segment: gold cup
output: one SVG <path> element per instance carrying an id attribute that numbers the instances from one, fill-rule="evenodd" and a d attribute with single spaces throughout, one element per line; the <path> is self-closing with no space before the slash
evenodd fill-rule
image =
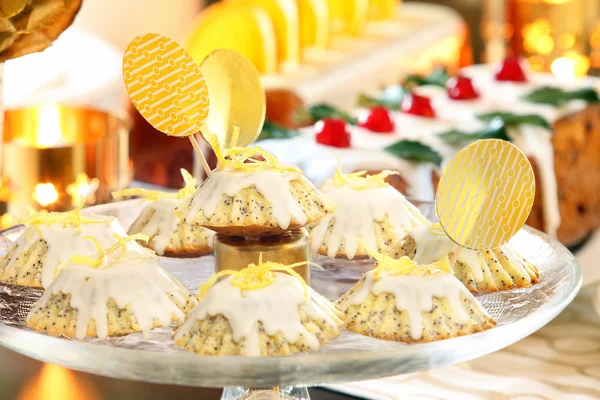
<path id="1" fill-rule="evenodd" d="M 78 177 L 85 176 L 97 180 L 94 203 L 111 201 L 110 192 L 126 187 L 132 180 L 132 169 L 129 159 L 128 138 L 131 124 L 127 117 L 94 109 L 54 104 L 26 108 L 9 110 L 5 112 L 1 170 L 3 182 L 8 186 L 10 195 L 8 202 L 9 212 L 20 212 L 16 208 L 26 205 L 36 208 L 41 207 L 57 211 L 71 209 L 81 199 L 70 188 L 78 182 Z M 39 184 L 52 184 L 55 195 L 54 200 L 48 204 L 43 204 L 33 198 Z"/>
<path id="2" fill-rule="evenodd" d="M 299 262 L 308 262 L 310 257 L 308 235 L 305 229 L 300 229 L 286 232 L 277 236 L 250 238 L 235 237 L 218 234 L 215 239 L 214 245 L 215 263 L 215 272 L 226 270 L 240 270 L 252 263 L 257 264 L 262 253 L 262 262 L 270 261 L 288 265 Z M 310 265 L 304 265 L 293 268 L 310 285 Z"/>

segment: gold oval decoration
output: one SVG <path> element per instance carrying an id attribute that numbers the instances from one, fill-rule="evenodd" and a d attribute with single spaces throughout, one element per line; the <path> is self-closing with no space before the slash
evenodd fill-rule
<path id="1" fill-rule="evenodd" d="M 526 156 L 511 142 L 495 139 L 477 141 L 459 152 L 447 165 L 438 185 L 436 196 L 436 209 L 439 221 L 445 232 L 455 243 L 466 248 L 480 250 L 496 247 L 508 241 L 524 224 L 531 211 L 535 195 L 535 182 L 533 170 Z"/>
<path id="2" fill-rule="evenodd" d="M 198 132 L 204 123 L 209 113 L 209 94 L 205 80 L 197 64 L 185 49 L 172 39 L 158 34 L 148 33 L 137 37 L 127 46 L 123 60 L 123 75 L 126 88 L 135 107 L 146 120 L 156 129 L 170 136 L 185 137 Z"/>
<path id="3" fill-rule="evenodd" d="M 256 69 L 250 61 L 236 51 L 228 49 L 221 49 L 211 52 L 199 66 L 206 81 L 210 95 L 211 106 L 205 127 L 202 131 L 202 135 L 215 134 L 223 148 L 237 147 L 244 147 L 254 142 L 260 133 L 265 119 L 266 105 L 265 91 L 260 81 L 260 77 Z M 234 127 L 239 128 L 239 136 L 234 138 Z"/>

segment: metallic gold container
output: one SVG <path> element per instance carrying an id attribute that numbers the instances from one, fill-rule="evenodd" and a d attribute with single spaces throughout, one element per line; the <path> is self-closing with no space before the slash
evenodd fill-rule
<path id="1" fill-rule="evenodd" d="M 131 182 L 132 168 L 129 159 L 128 139 L 130 128 L 128 117 L 88 108 L 51 104 L 21 109 L 8 110 L 5 114 L 2 156 L 2 178 L 10 193 L 9 212 L 19 212 L 15 209 L 24 205 L 51 210 L 65 210 L 73 208 L 81 201 L 82 190 L 93 186 L 92 194 L 85 202 L 91 204 L 107 202 L 111 200 L 110 192 L 126 187 Z M 45 195 L 44 199 L 39 197 Z"/>
<path id="2" fill-rule="evenodd" d="M 215 239 L 214 247 L 215 261 L 215 273 L 224 270 L 240 270 L 252 263 L 257 264 L 262 253 L 262 261 L 269 261 L 278 262 L 286 265 L 309 260 L 309 249 L 308 234 L 305 229 L 293 230 L 277 236 L 253 238 L 232 237 L 218 234 Z M 294 268 L 296 272 L 303 277 L 306 282 L 310 284 L 310 266 L 305 265 Z"/>

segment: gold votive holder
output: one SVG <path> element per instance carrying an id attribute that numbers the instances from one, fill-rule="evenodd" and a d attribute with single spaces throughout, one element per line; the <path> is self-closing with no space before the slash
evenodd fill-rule
<path id="1" fill-rule="evenodd" d="M 214 243 L 215 265 L 215 272 L 226 270 L 240 270 L 252 263 L 257 265 L 262 256 L 262 262 L 270 261 L 288 265 L 300 262 L 308 262 L 310 257 L 308 235 L 306 229 L 300 229 L 286 232 L 280 235 L 274 236 L 251 238 L 236 237 L 217 234 Z M 293 268 L 310 285 L 310 265 L 304 265 Z"/>
<path id="2" fill-rule="evenodd" d="M 81 204 L 97 204 L 111 201 L 111 192 L 127 187 L 132 179 L 132 166 L 129 159 L 129 141 L 130 123 L 127 116 L 90 108 L 53 104 L 48 104 L 31 107 L 7 110 L 4 117 L 4 129 L 1 166 L 2 182 L 8 189 L 8 211 L 18 215 L 24 205 L 51 211 L 61 211 L 71 209 Z"/>

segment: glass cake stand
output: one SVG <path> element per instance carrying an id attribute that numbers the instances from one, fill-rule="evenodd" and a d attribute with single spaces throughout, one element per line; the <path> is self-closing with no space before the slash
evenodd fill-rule
<path id="1" fill-rule="evenodd" d="M 541 281 L 531 288 L 492 293 L 476 296 L 497 323 L 497 327 L 484 332 L 431 343 L 410 345 L 374 339 L 346 331 L 318 351 L 284 357 L 198 356 L 172 346 L 172 329 L 153 329 L 149 339 L 143 339 L 140 333 L 117 338 L 76 340 L 40 334 L 25 326 L 24 320 L 32 304 L 40 295 L 42 291 L 0 284 L 0 344 L 15 351 L 35 359 L 98 375 L 156 383 L 225 388 L 223 399 L 309 399 L 307 386 L 371 379 L 415 372 L 470 360 L 499 350 L 531 334 L 549 322 L 571 302 L 580 288 L 582 280 L 580 269 L 574 257 L 564 246 L 540 232 L 526 227 L 511 240 L 513 247 L 540 269 Z M 346 291 L 373 264 L 369 260 L 351 261 L 320 258 L 316 260 L 324 269 L 312 269 L 312 287 L 333 301 Z M 213 256 L 190 259 L 160 258 L 161 265 L 195 292 L 213 271 Z M 90 208 L 90 212 L 113 215 L 127 228 L 140 210 L 139 201 L 135 200 Z M 0 253 L 4 253 L 25 228 L 15 227 L 0 233 Z M 425 213 L 431 215 L 431 204 L 419 204 Z"/>

